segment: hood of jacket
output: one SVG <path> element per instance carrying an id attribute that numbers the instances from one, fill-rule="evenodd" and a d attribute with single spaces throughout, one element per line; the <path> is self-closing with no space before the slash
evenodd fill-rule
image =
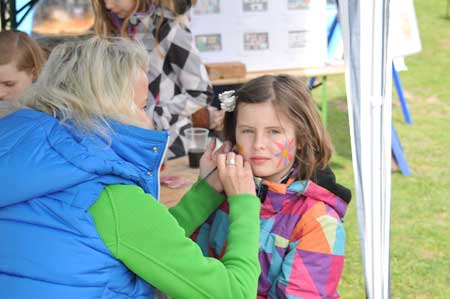
<path id="1" fill-rule="evenodd" d="M 0 119 L 0 207 L 4 207 L 48 194 L 63 191 L 73 186 L 99 178 L 106 184 L 116 182 L 118 177 L 122 181 L 138 185 L 151 194 L 151 187 L 154 183 L 150 184 L 148 180 L 153 171 L 159 169 L 160 165 L 166 151 L 168 133 L 163 131 L 154 131 L 126 125 L 113 121 L 108 123 L 111 128 L 110 141 L 93 134 L 79 134 L 74 127 L 67 124 L 61 124 L 59 120 L 45 113 L 29 109 L 21 109 Z M 157 199 L 158 194 L 154 195 Z"/>

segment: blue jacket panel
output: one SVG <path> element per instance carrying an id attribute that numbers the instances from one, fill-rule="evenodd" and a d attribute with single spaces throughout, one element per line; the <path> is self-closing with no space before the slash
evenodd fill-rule
<path id="1" fill-rule="evenodd" d="M 112 129 L 109 140 L 92 135 L 79 133 L 69 125 L 63 125 L 56 119 L 44 113 L 28 109 L 23 109 L 0 119 L 0 234 L 1 238 L 0 255 L 0 298 L 153 298 L 153 288 L 130 271 L 119 261 L 113 257 L 98 235 L 88 209 L 97 199 L 105 186 L 112 184 L 135 184 L 154 196 L 159 197 L 159 169 L 166 151 L 168 132 L 147 130 L 110 121 L 109 125 Z"/>

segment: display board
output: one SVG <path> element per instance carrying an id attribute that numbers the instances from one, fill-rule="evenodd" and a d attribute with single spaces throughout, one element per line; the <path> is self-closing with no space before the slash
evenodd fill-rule
<path id="1" fill-rule="evenodd" d="M 324 65 L 327 57 L 326 0 L 198 0 L 192 11 L 191 27 L 197 47 L 205 63 L 211 63 L 237 61 L 243 62 L 246 66 L 248 71 L 256 71 L 274 69 L 283 69 L 305 67 L 319 67 Z"/>

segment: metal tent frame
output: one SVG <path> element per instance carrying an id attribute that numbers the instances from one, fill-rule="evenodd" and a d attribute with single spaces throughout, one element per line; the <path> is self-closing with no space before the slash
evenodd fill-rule
<path id="1" fill-rule="evenodd" d="M 6 30 L 10 30 L 17 29 L 22 22 L 34 6 L 39 0 L 30 0 L 20 8 L 16 8 L 16 0 L 0 0 L 1 22 L 1 29 L 2 31 Z M 19 20 L 18 15 L 22 13 L 24 11 Z"/>

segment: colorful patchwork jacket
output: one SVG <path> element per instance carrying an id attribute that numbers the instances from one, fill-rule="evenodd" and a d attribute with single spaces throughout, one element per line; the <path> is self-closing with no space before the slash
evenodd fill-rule
<path id="1" fill-rule="evenodd" d="M 260 217 L 261 221 L 261 228 L 259 258 L 262 270 L 258 286 L 258 299 L 268 298 L 275 299 L 294 299 L 339 298 L 337 287 L 343 270 L 345 235 L 342 222 L 351 195 L 349 190 L 335 183 L 334 175 L 328 167 L 327 177 L 316 183 L 312 181 L 295 181 L 291 177 L 284 183 L 275 183 L 262 180 L 259 184 L 258 191 L 260 197 L 263 201 Z M 228 207 L 226 202 L 191 236 L 201 247 L 204 254 L 208 256 L 221 257 L 225 249 L 229 223 L 228 214 Z"/>

